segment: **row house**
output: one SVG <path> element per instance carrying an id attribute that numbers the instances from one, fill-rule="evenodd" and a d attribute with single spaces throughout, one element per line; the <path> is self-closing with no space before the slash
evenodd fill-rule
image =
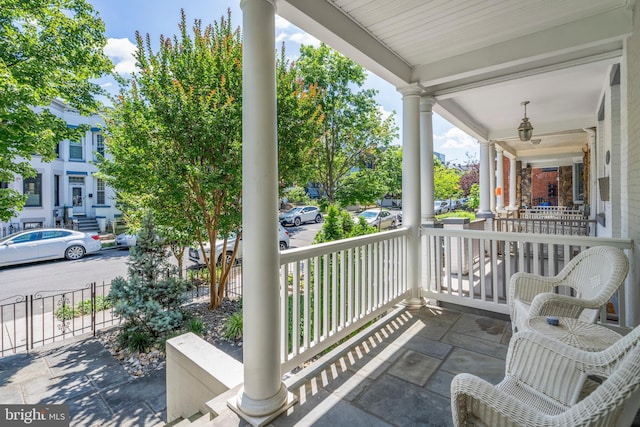
<path id="1" fill-rule="evenodd" d="M 98 154 L 105 154 L 105 143 L 102 129 L 104 122 L 100 115 L 83 116 L 62 102 L 55 99 L 49 107 L 49 111 L 66 122 L 71 127 L 86 125 L 91 127 L 77 140 L 63 140 L 56 147 L 57 158 L 50 162 L 43 161 L 40 156 L 33 156 L 30 163 L 37 173 L 36 177 L 26 178 L 17 175 L 12 183 L 2 183 L 5 187 L 14 189 L 27 196 L 25 205 L 21 211 L 7 222 L 0 222 L 0 234 L 4 235 L 27 228 L 52 227 L 72 227 L 88 231 L 106 231 L 111 222 L 120 216 L 120 212 L 116 207 L 115 191 L 107 185 L 104 180 L 96 177 Z"/>

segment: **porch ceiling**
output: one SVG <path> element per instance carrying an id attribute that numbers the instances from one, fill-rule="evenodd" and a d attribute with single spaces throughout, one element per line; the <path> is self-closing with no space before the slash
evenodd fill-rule
<path id="1" fill-rule="evenodd" d="M 596 126 L 602 88 L 611 78 L 613 64 L 621 60 L 624 39 L 630 34 L 632 26 L 631 15 L 635 0 L 455 0 L 278 0 L 278 14 L 341 52 L 398 87 L 413 83 L 420 83 L 426 93 L 437 97 L 436 112 L 477 139 L 498 141 L 517 157 L 529 157 L 533 154 L 564 157 L 575 156 L 588 139 L 582 129 Z M 542 139 L 540 144 L 520 143 L 517 139 L 517 128 L 523 116 L 521 101 L 531 101 L 526 112 L 534 127 L 534 138 Z"/>

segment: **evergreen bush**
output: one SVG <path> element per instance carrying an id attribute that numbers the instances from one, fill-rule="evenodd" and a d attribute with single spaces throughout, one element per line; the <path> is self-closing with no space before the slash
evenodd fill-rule
<path id="1" fill-rule="evenodd" d="M 182 307 L 187 282 L 178 278 L 176 268 L 167 262 L 168 255 L 165 250 L 163 241 L 157 234 L 152 215 L 150 213 L 145 216 L 135 247 L 131 248 L 128 264 L 128 279 L 118 277 L 113 280 L 109 298 L 113 302 L 115 314 L 121 317 L 126 322 L 121 335 L 124 344 L 137 349 L 161 341 L 163 336 L 179 328 L 186 317 Z"/>

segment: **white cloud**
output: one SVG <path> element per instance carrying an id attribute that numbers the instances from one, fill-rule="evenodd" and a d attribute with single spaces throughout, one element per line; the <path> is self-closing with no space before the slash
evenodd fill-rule
<path id="1" fill-rule="evenodd" d="M 377 108 L 380 113 L 383 120 L 388 118 L 389 117 L 394 113 L 386 110 L 385 110 L 384 106 L 380 105 L 378 105 Z"/>
<path id="2" fill-rule="evenodd" d="M 291 25 L 288 21 L 281 17 L 277 15 L 276 14 L 275 20 L 275 24 L 276 30 L 283 30 L 287 28 L 291 27 Z"/>
<path id="3" fill-rule="evenodd" d="M 105 82 L 107 83 L 100 84 L 100 87 L 104 88 L 108 88 L 113 86 L 113 83 L 111 82 Z"/>
<path id="4" fill-rule="evenodd" d="M 320 45 L 320 41 L 314 37 L 306 33 L 299 32 L 301 33 L 294 33 L 289 36 L 289 40 L 296 43 L 303 45 L 311 45 L 317 47 Z"/>
<path id="5" fill-rule="evenodd" d="M 114 64 L 114 72 L 121 74 L 129 74 L 137 70 L 135 63 L 134 54 L 137 48 L 128 38 L 117 39 L 113 38 L 109 38 L 103 52 L 111 58 Z"/>
<path id="6" fill-rule="evenodd" d="M 448 130 L 444 135 L 437 135 L 436 139 L 444 142 L 439 146 L 443 149 L 471 149 L 469 150 L 477 149 L 477 144 L 476 140 L 461 130 L 455 127 Z"/>

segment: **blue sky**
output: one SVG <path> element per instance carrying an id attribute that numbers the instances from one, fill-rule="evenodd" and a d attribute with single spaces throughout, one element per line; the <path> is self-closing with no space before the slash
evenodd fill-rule
<path id="1" fill-rule="evenodd" d="M 172 37 L 177 31 L 177 25 L 180 19 L 180 9 L 184 7 L 188 23 L 200 18 L 204 25 L 217 20 L 231 10 L 232 26 L 241 26 L 242 18 L 239 0 L 186 0 L 178 2 L 173 0 L 88 0 L 99 13 L 105 24 L 106 36 L 108 40 L 105 52 L 112 60 L 116 71 L 125 75 L 135 70 L 135 64 L 132 55 L 135 49 L 135 32 L 139 31 L 143 36 L 149 33 L 152 41 L 157 41 L 161 34 Z M 447 162 L 466 163 L 468 153 L 474 158 L 479 158 L 478 145 L 475 140 L 437 115 L 434 115 L 434 150 L 445 154 Z M 293 59 L 297 57 L 301 44 L 319 44 L 317 40 L 283 19 L 276 17 L 276 40 L 278 47 L 284 40 L 287 55 Z M 394 87 L 371 72 L 365 86 L 378 90 L 377 100 L 385 115 L 396 111 L 396 122 L 400 128 L 402 106 L 401 97 Z M 113 91 L 117 89 L 113 78 L 100 79 L 101 84 L 107 89 Z"/>

